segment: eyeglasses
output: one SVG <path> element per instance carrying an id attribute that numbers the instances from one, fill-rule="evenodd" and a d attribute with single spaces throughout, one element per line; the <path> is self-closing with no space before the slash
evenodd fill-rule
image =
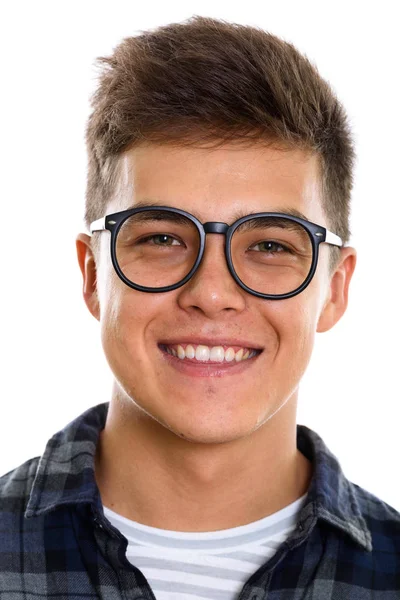
<path id="1" fill-rule="evenodd" d="M 198 268 L 204 255 L 206 234 L 225 234 L 225 256 L 230 273 L 239 286 L 252 295 L 266 299 L 285 299 L 297 295 L 309 285 L 316 271 L 320 244 L 324 243 L 340 247 L 344 245 L 341 238 L 319 225 L 294 216 L 281 213 L 262 212 L 244 216 L 230 225 L 220 222 L 201 223 L 196 217 L 180 209 L 162 206 L 138 207 L 107 215 L 91 223 L 90 232 L 109 230 L 111 234 L 111 257 L 116 273 L 125 284 L 134 289 L 145 292 L 165 292 L 177 289 L 189 281 Z"/>

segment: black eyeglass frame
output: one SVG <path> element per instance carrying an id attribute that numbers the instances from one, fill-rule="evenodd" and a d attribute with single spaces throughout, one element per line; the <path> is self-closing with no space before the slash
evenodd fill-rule
<path id="1" fill-rule="evenodd" d="M 210 222 L 202 223 L 193 215 L 183 210 L 171 207 L 155 205 L 137 208 L 133 208 L 106 215 L 90 224 L 90 233 L 106 230 L 111 232 L 110 246 L 112 263 L 117 274 L 124 283 L 135 290 L 151 293 L 158 293 L 172 291 L 182 286 L 190 280 L 198 269 L 204 255 L 206 234 L 225 234 L 225 256 L 230 273 L 241 288 L 254 296 L 270 300 L 288 299 L 302 292 L 310 283 L 316 271 L 319 255 L 319 244 L 324 243 L 340 247 L 344 245 L 341 238 L 324 227 L 306 220 L 284 213 L 268 212 L 253 213 L 240 218 L 230 225 L 223 222 Z M 136 213 L 149 211 L 163 211 L 178 214 L 187 218 L 196 226 L 200 239 L 199 251 L 195 262 L 189 273 L 181 280 L 175 284 L 158 288 L 146 287 L 136 284 L 125 277 L 118 264 L 116 253 L 116 242 L 118 232 L 125 220 Z M 273 217 L 284 218 L 300 225 L 306 230 L 312 243 L 313 257 L 309 273 L 302 285 L 291 292 L 277 295 L 265 294 L 253 290 L 241 281 L 234 269 L 231 254 L 231 239 L 236 229 L 243 223 L 258 217 Z"/>

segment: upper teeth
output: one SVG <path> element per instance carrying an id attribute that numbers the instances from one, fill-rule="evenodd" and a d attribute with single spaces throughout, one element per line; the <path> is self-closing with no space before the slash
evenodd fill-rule
<path id="1" fill-rule="evenodd" d="M 165 346 L 167 352 L 181 359 L 188 358 L 204 362 L 208 361 L 221 362 L 225 361 L 230 363 L 234 360 L 237 362 L 250 358 L 256 354 L 256 352 L 248 349 L 242 348 L 235 352 L 234 348 L 228 347 L 225 351 L 222 346 L 210 347 L 203 345 L 193 345 L 189 344 L 184 347 L 181 345 Z"/>

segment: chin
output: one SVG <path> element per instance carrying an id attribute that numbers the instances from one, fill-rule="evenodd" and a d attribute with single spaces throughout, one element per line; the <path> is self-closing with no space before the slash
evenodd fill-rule
<path id="1" fill-rule="evenodd" d="M 196 422 L 176 423 L 163 423 L 164 427 L 168 427 L 169 431 L 181 439 L 196 444 L 218 444 L 232 442 L 251 434 L 258 426 L 253 422 L 246 425 L 242 419 L 236 419 L 236 423 L 229 423 L 225 420 L 222 424 L 219 419 L 213 422 L 209 419 L 202 423 L 198 418 Z"/>
<path id="2" fill-rule="evenodd" d="M 245 437 L 246 433 L 237 434 L 239 433 L 234 434 L 231 432 L 227 432 L 224 434 L 220 432 L 198 432 L 194 433 L 190 432 L 182 433 L 184 432 L 174 432 L 177 436 L 186 441 L 195 444 L 208 444 L 206 445 L 215 444 L 213 445 L 232 442 L 243 437 Z"/>

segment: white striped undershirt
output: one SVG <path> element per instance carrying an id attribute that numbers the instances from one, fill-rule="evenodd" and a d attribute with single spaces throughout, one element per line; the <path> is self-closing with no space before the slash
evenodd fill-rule
<path id="1" fill-rule="evenodd" d="M 128 539 L 128 544 L 126 556 L 129 562 L 140 569 L 148 581 L 157 600 L 235 600 L 249 577 L 273 556 L 280 545 L 285 541 L 296 526 L 298 514 L 304 504 L 307 493 L 296 501 L 279 511 L 262 519 L 243 526 L 212 532 L 179 532 L 150 527 L 128 519 L 104 507 L 105 517 Z"/>

